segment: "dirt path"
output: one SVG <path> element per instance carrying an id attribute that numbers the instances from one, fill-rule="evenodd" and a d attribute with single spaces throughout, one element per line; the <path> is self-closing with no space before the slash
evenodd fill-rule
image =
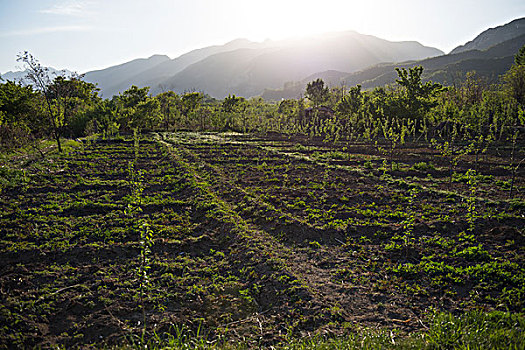
<path id="1" fill-rule="evenodd" d="M 376 290 L 374 283 L 388 283 L 387 276 L 381 276 L 367 270 L 366 263 L 370 263 L 370 258 L 362 258 L 363 254 L 377 254 L 377 247 L 366 247 L 367 252 L 358 253 L 347 246 L 345 234 L 332 230 L 328 232 L 312 227 L 299 218 L 287 213 L 280 217 L 261 219 L 256 213 L 266 210 L 276 210 L 273 205 L 258 198 L 247 189 L 247 183 L 230 178 L 223 167 L 226 163 L 218 161 L 207 153 L 217 149 L 207 146 L 201 147 L 190 144 L 181 152 L 188 162 L 199 165 L 199 170 L 207 179 L 212 179 L 213 189 L 221 199 L 225 200 L 231 208 L 238 208 L 240 202 L 248 200 L 252 210 L 237 210 L 237 214 L 256 232 L 260 235 L 262 241 L 272 242 L 272 252 L 286 261 L 286 266 L 294 278 L 310 293 L 308 306 L 310 317 L 305 323 L 313 323 L 319 326 L 331 321 L 345 322 L 361 327 L 394 326 L 408 330 L 420 327 L 418 321 L 421 317 L 422 308 L 414 307 L 407 298 L 400 294 Z M 234 143 L 221 146 L 221 151 L 231 154 L 259 152 L 260 148 L 242 144 L 239 151 Z M 345 271 L 344 280 L 337 281 L 334 271 L 339 268 Z M 276 242 L 280 232 L 287 232 L 286 236 Z M 230 163 L 239 163 L 235 159 Z M 323 241 L 330 244 L 318 244 Z M 329 332 L 338 332 L 334 328 Z"/>

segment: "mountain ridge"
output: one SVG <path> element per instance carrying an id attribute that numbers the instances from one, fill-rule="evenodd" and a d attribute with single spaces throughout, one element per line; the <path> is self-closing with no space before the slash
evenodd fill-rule
<path id="1" fill-rule="evenodd" d="M 472 40 L 463 45 L 461 45 L 453 49 L 449 54 L 454 54 L 476 49 L 479 50 L 485 50 L 499 43 L 510 40 L 525 34 L 525 18 L 519 18 L 502 25 L 488 29 L 479 34 Z"/>
<path id="2" fill-rule="evenodd" d="M 175 58 L 164 61 L 145 69 L 139 69 L 135 74 L 131 74 L 116 82 L 106 81 L 110 79 L 101 80 L 91 75 L 91 72 L 86 73 L 86 81 L 97 83 L 102 91 L 106 91 L 106 95 L 112 96 L 134 85 L 141 87 L 156 85 L 161 81 L 168 78 L 168 77 L 181 71 L 188 66 L 205 58 L 211 55 L 225 51 L 256 44 L 246 39 L 241 38 L 230 41 L 223 45 L 214 45 L 189 51 Z M 107 67 L 108 71 L 113 67 Z"/>
<path id="3" fill-rule="evenodd" d="M 330 70 L 315 73 L 301 80 L 279 89 L 266 89 L 262 96 L 265 99 L 279 100 L 283 98 L 297 98 L 304 90 L 307 83 L 319 78 L 324 80 L 329 86 L 336 86 L 343 85 L 348 86 L 361 85 L 364 90 L 394 83 L 397 78 L 396 67 L 408 69 L 417 65 L 423 66 L 424 70 L 422 78 L 426 81 L 430 80 L 446 85 L 450 85 L 460 82 L 469 71 L 476 71 L 477 75 L 490 83 L 497 82 L 498 78 L 510 68 L 514 62 L 514 56 L 525 43 L 525 32 L 524 34 L 496 44 L 484 50 L 473 49 L 434 57 L 422 60 L 399 62 L 394 64 L 384 63 L 374 65 L 353 73 L 334 70 Z M 497 27 L 504 30 L 506 25 L 513 26 L 518 19 L 505 25 Z M 500 35 L 500 39 L 505 37 Z"/>
<path id="4" fill-rule="evenodd" d="M 104 97 L 109 97 L 125 90 L 132 85 L 142 86 L 150 86 L 152 95 L 170 89 L 180 93 L 191 90 L 203 91 L 215 97 L 221 98 L 231 93 L 246 97 L 261 95 L 266 87 L 281 87 L 286 81 L 299 80 L 312 73 L 333 67 L 348 69 L 352 71 L 364 68 L 372 63 L 436 56 L 444 52 L 434 48 L 425 46 L 415 41 L 394 42 L 353 31 L 343 31 L 296 39 L 287 39 L 276 41 L 253 42 L 246 39 L 237 39 L 222 45 L 216 45 L 194 50 L 173 59 L 165 59 L 157 64 L 147 64 L 147 68 L 135 68 L 133 72 L 123 77 L 118 76 L 122 65 L 107 68 L 102 71 L 88 72 L 85 76 L 86 81 L 98 84 Z"/>

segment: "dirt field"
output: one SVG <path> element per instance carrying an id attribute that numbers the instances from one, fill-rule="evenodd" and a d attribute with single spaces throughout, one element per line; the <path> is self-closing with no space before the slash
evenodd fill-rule
<path id="1" fill-rule="evenodd" d="M 460 158 L 450 183 L 448 163 L 437 152 L 422 146 L 408 146 L 396 152 L 394 171 L 377 148 L 361 144 L 335 146 L 316 141 L 279 135 L 263 136 L 228 134 L 179 133 L 151 135 L 140 143 L 137 159 L 133 141 L 91 141 L 67 155 L 51 157 L 26 164 L 19 181 L 5 186 L 0 193 L 0 347 L 67 346 L 125 342 L 142 333 L 145 317 L 147 334 L 169 332 L 182 327 L 213 340 L 241 340 L 252 346 L 277 344 L 286 337 L 319 334 L 345 334 L 365 327 L 395 329 L 408 332 L 424 329 L 425 315 L 433 309 L 455 312 L 471 309 L 525 311 L 525 173 L 519 169 L 514 182 L 514 199 L 509 199 L 510 174 L 508 157 L 495 151 L 475 162 L 471 155 Z M 148 228 L 154 234 L 148 252 L 141 234 Z M 136 157 L 134 182 L 128 166 Z M 478 168 L 478 175 L 466 175 L 468 169 Z M 146 270 L 148 284 L 139 273 Z"/>

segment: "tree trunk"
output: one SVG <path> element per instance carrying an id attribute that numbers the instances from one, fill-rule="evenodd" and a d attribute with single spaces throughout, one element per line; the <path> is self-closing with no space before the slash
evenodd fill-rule
<path id="1" fill-rule="evenodd" d="M 55 132 L 55 138 L 56 140 L 59 153 L 62 153 L 62 150 L 60 138 L 60 134 L 57 132 Z"/>

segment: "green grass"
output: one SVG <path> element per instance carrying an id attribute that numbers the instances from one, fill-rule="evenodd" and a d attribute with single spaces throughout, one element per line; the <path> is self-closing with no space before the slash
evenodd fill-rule
<path id="1" fill-rule="evenodd" d="M 395 330 L 366 329 L 353 331 L 346 335 L 338 336 L 315 336 L 300 338 L 284 334 L 282 342 L 270 348 L 284 350 L 297 350 L 316 349 L 320 350 L 359 349 L 499 349 L 525 349 L 525 319 L 523 314 L 515 314 L 504 312 L 494 312 L 472 311 L 459 315 L 454 315 L 450 313 L 432 313 L 422 323 L 426 327 L 425 331 L 408 334 L 402 334 Z M 199 330 L 193 332 L 183 327 L 173 327 L 172 332 L 162 335 L 155 334 L 140 341 L 136 339 L 130 339 L 130 344 L 119 347 L 119 349 L 137 349 L 141 348 L 156 349 L 244 349 L 265 347 L 263 343 L 229 343 L 225 340 L 218 339 L 212 342 L 199 334 Z"/>

